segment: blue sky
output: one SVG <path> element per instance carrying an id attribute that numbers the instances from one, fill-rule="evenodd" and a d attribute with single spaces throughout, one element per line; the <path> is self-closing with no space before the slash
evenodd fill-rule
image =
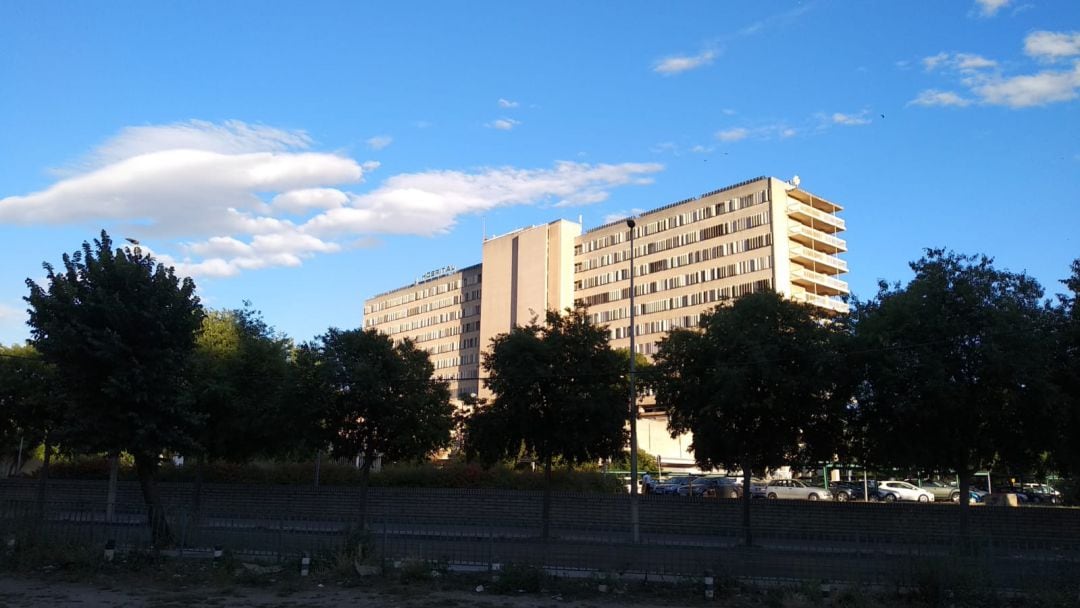
<path id="1" fill-rule="evenodd" d="M 25 278 L 42 279 L 42 261 L 54 263 L 105 227 L 117 239 L 132 237 L 195 280 L 207 306 L 226 309 L 249 299 L 269 323 L 302 342 L 332 327 L 358 327 L 364 299 L 441 266 L 478 263 L 482 237 L 560 218 L 583 220 L 586 228 L 760 175 L 801 176 L 803 187 L 846 206 L 849 282 L 857 296 L 872 296 L 878 279 L 904 280 L 925 246 L 988 253 L 1004 268 L 1029 271 L 1053 294 L 1080 250 L 1080 100 L 1080 3 L 1043 0 L 959 0 L 951 2 L 395 2 L 0 2 L 0 343 L 25 340 Z"/>

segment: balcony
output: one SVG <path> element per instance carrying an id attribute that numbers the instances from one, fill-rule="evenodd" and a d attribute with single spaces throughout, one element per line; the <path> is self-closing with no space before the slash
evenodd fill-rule
<path id="1" fill-rule="evenodd" d="M 820 295 L 808 293 L 797 293 L 792 295 L 792 299 L 796 301 L 803 302 L 835 312 L 841 313 L 845 313 L 849 312 L 849 305 L 845 302 Z"/>
<path id="2" fill-rule="evenodd" d="M 847 251 L 846 242 L 845 240 L 805 225 L 796 223 L 789 226 L 789 235 L 791 239 L 815 250 L 831 254 Z"/>
<path id="3" fill-rule="evenodd" d="M 848 267 L 847 262 L 832 255 L 826 254 L 804 246 L 792 244 L 789 248 L 789 255 L 791 260 L 822 274 L 833 275 L 848 272 Z"/>
<path id="4" fill-rule="evenodd" d="M 829 276 L 803 267 L 792 263 L 791 278 L 792 282 L 818 294 L 825 295 L 839 295 L 849 293 L 848 284 L 844 281 Z"/>
<path id="5" fill-rule="evenodd" d="M 788 216 L 801 222 L 808 224 L 824 232 L 831 233 L 842 231 L 846 229 L 846 223 L 844 219 L 840 218 L 833 214 L 815 208 L 808 204 L 798 201 L 788 202 L 787 209 Z"/>

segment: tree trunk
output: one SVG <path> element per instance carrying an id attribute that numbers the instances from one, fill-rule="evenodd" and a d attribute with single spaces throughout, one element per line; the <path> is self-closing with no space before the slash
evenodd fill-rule
<path id="1" fill-rule="evenodd" d="M 753 545 L 750 508 L 752 496 L 751 493 L 751 468 L 747 465 L 743 465 L 743 490 L 741 498 L 742 500 L 742 520 L 743 544 L 748 547 Z"/>
<path id="2" fill-rule="evenodd" d="M 959 485 L 958 532 L 961 544 L 966 548 L 969 537 L 970 488 L 972 480 L 972 472 L 965 469 L 958 471 Z"/>
<path id="3" fill-rule="evenodd" d="M 109 467 L 109 477 L 106 501 L 106 524 L 112 524 L 115 522 L 115 509 L 117 493 L 119 460 L 119 452 L 111 452 L 108 457 Z"/>
<path id="4" fill-rule="evenodd" d="M 148 522 L 151 526 L 152 544 L 155 548 L 159 549 L 170 546 L 173 542 L 173 537 L 166 518 L 165 513 L 155 481 L 157 462 L 157 456 L 136 453 L 134 456 L 137 474 L 145 503 L 147 507 Z"/>
<path id="5" fill-rule="evenodd" d="M 541 537 L 545 541 L 549 538 L 550 526 L 551 494 L 552 462 L 552 456 L 546 456 L 544 464 L 544 480 L 542 506 L 541 521 L 542 526 Z"/>

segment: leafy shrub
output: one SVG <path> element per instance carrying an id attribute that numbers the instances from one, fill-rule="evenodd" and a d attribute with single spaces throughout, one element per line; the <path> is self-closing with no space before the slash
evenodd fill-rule
<path id="1" fill-rule="evenodd" d="M 465 488 L 488 488 L 526 490 L 540 490 L 543 486 L 543 475 L 541 471 L 518 470 L 509 465 L 497 465 L 486 469 L 470 462 L 451 461 L 414 464 L 393 464 L 371 474 L 370 485 L 374 487 Z M 214 462 L 203 465 L 203 482 L 210 483 L 307 485 L 314 482 L 314 463 L 253 462 L 245 464 Z M 597 470 L 570 469 L 561 467 L 552 472 L 552 488 L 557 491 L 619 493 L 622 489 L 622 483 L 617 476 L 607 475 Z M 55 462 L 50 468 L 50 477 L 57 479 L 76 479 L 103 480 L 108 478 L 109 470 L 108 460 L 103 457 L 84 456 Z M 328 486 L 357 485 L 361 482 L 360 471 L 354 465 L 337 462 L 325 462 L 320 465 L 319 484 Z M 159 469 L 158 480 L 164 482 L 194 482 L 197 474 L 197 465 L 178 466 L 171 462 L 164 462 Z M 137 479 L 132 463 L 121 461 L 120 480 L 131 481 Z"/>

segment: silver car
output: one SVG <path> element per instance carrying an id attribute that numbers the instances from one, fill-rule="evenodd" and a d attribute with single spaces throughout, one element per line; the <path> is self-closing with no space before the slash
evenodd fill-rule
<path id="1" fill-rule="evenodd" d="M 821 487 L 809 486 L 800 481 L 792 479 L 780 479 L 770 481 L 764 490 L 766 498 L 771 499 L 799 499 L 815 501 L 820 500 L 832 500 L 832 494 L 828 489 Z"/>

